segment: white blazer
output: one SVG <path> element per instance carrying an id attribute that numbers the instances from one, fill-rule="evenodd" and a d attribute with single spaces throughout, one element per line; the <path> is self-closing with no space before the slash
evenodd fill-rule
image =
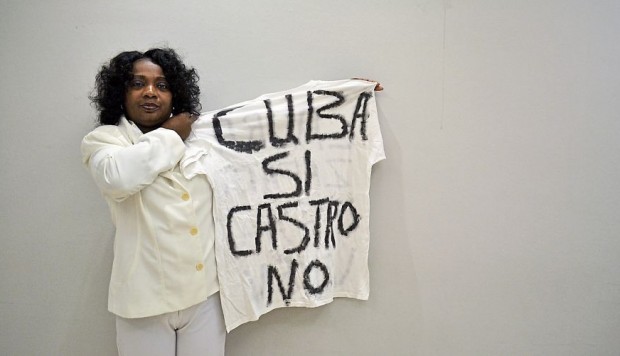
<path id="1" fill-rule="evenodd" d="M 100 126 L 85 136 L 81 145 L 83 161 L 107 201 L 116 230 L 114 245 L 114 259 L 109 289 L 108 307 L 111 312 L 122 317 L 131 318 L 151 316 L 183 309 L 203 301 L 219 290 L 214 249 L 214 226 L 212 212 L 212 189 L 204 175 L 198 175 L 188 181 L 179 171 L 179 162 L 185 151 L 185 146 L 178 134 L 171 130 L 160 128 L 144 134 L 131 122 L 123 117 L 118 126 L 110 125 Z"/>

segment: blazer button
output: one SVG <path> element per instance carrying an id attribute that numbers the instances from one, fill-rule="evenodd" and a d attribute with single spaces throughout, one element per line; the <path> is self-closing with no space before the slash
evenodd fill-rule
<path id="1" fill-rule="evenodd" d="M 201 271 L 204 267 L 205 266 L 201 263 L 197 263 L 199 264 L 196 264 L 196 269 L 197 271 Z"/>
<path id="2" fill-rule="evenodd" d="M 188 201 L 190 199 L 190 195 L 186 192 L 184 193 L 183 193 L 181 197 L 183 199 L 181 200 Z"/>
<path id="3" fill-rule="evenodd" d="M 196 227 L 192 227 L 190 230 L 190 234 L 193 236 L 196 236 L 198 233 L 198 229 Z"/>

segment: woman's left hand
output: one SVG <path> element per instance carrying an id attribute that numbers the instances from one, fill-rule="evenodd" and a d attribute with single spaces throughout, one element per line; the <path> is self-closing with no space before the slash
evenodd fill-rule
<path id="1" fill-rule="evenodd" d="M 374 90 L 377 91 L 382 91 L 384 89 L 380 83 L 374 80 L 372 80 L 364 78 L 354 77 L 356 78 L 352 78 L 352 79 L 368 81 L 368 82 L 372 82 L 376 83 Z"/>

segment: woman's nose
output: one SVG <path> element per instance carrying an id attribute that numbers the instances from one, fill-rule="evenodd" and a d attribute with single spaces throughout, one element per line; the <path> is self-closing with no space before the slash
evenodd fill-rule
<path id="1" fill-rule="evenodd" d="M 155 86 L 150 84 L 145 86 L 144 95 L 145 96 L 152 97 L 156 96 L 155 91 Z"/>

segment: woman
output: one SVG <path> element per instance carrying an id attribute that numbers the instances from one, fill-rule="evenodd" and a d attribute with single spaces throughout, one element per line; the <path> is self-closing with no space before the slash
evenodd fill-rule
<path id="1" fill-rule="evenodd" d="M 214 249 L 214 225 L 211 213 L 213 191 L 203 174 L 187 181 L 179 171 L 179 162 L 185 151 L 184 143 L 200 110 L 198 76 L 194 69 L 186 67 L 173 49 L 152 49 L 143 53 L 135 51 L 120 53 L 101 68 L 96 78 L 96 88 L 91 99 L 98 109 L 100 126 L 84 137 L 81 148 L 83 159 L 109 206 L 116 231 L 108 305 L 110 311 L 116 315 L 117 343 L 120 355 L 223 355 L 226 334 L 219 298 Z"/>

